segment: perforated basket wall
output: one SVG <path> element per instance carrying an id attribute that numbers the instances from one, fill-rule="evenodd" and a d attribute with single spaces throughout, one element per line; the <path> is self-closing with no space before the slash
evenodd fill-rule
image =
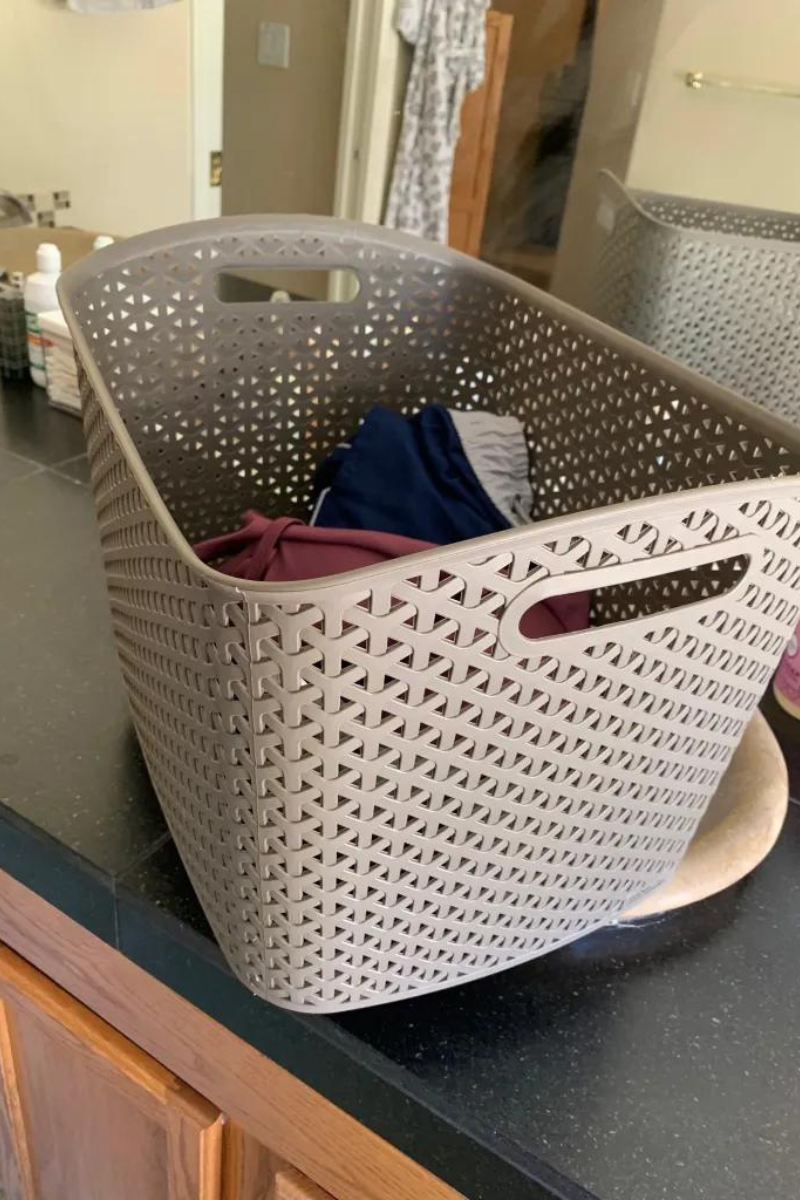
<path id="1" fill-rule="evenodd" d="M 793 421 L 800 421 L 800 217 L 793 214 L 628 189 L 607 171 L 599 176 L 597 259 L 593 275 L 591 311 L 604 321 Z"/>
<path id="2" fill-rule="evenodd" d="M 81 358 L 84 417 L 116 639 L 136 727 L 156 790 L 203 905 L 232 967 L 251 989 L 284 1006 L 327 1012 L 402 997 L 486 974 L 539 955 L 612 919 L 674 872 L 798 617 L 800 482 L 800 450 L 798 436 L 783 423 L 530 288 L 469 258 L 394 233 L 314 218 L 234 218 L 165 231 L 106 249 L 64 274 L 60 295 Z M 313 468 L 377 401 L 408 412 L 432 401 L 518 414 L 532 440 L 538 524 L 347 575 L 295 585 L 242 584 L 198 563 L 187 542 L 237 525 L 243 508 L 306 513 Z M 213 283 L 221 267 L 352 265 L 360 277 L 360 294 L 348 304 L 223 304 Z M 533 643 L 519 633 L 519 614 L 550 591 L 594 590 L 595 628 Z"/>

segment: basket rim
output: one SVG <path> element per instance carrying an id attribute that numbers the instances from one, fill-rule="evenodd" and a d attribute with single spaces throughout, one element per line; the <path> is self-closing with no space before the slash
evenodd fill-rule
<path id="1" fill-rule="evenodd" d="M 597 172 L 601 185 L 617 192 L 636 212 L 639 217 L 649 225 L 677 236 L 687 236 L 730 245 L 746 243 L 774 251 L 778 245 L 783 253 L 800 254 L 800 236 L 796 242 L 783 239 L 676 224 L 657 216 L 648 210 L 643 200 L 650 198 L 695 204 L 743 213 L 762 214 L 769 217 L 791 219 L 800 227 L 800 215 L 787 210 L 767 209 L 756 206 L 742 205 L 729 205 L 719 201 L 689 196 L 682 193 L 669 193 L 630 187 L 607 167 Z"/>
<path id="2" fill-rule="evenodd" d="M 407 233 L 333 217 L 294 215 L 242 215 L 185 223 L 134 236 L 93 253 L 69 267 L 59 278 L 56 291 L 75 346 L 93 391 L 135 481 L 173 550 L 196 575 L 236 593 L 256 593 L 276 599 L 369 582 L 397 573 L 400 563 L 406 575 L 485 555 L 513 550 L 528 540 L 531 533 L 554 536 L 579 520 L 584 529 L 614 521 L 623 510 L 642 520 L 654 509 L 684 505 L 689 497 L 724 493 L 729 500 L 768 488 L 790 491 L 800 485 L 800 474 L 754 478 L 636 499 L 548 518 L 465 541 L 443 545 L 398 559 L 338 574 L 290 582 L 239 580 L 201 561 L 177 523 L 145 465 L 137 447 L 109 391 L 72 304 L 72 299 L 85 283 L 102 273 L 163 249 L 235 234 L 254 236 L 271 233 L 359 236 L 368 244 L 402 250 L 469 273 L 510 293 L 571 329 L 576 335 L 599 342 L 630 362 L 661 376 L 671 386 L 682 387 L 800 456 L 800 429 L 755 403 L 559 299 L 481 260 Z"/>

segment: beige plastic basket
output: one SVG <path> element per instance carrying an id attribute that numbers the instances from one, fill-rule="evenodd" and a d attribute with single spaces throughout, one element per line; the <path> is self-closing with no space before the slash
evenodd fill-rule
<path id="1" fill-rule="evenodd" d="M 800 219 L 796 214 L 631 189 L 606 170 L 598 176 L 598 238 L 590 304 L 593 315 L 795 423 L 800 417 Z"/>
<path id="2" fill-rule="evenodd" d="M 469 258 L 400 234 L 318 218 L 230 218 L 167 230 L 110 247 L 64 273 L 59 293 L 80 358 L 85 426 L 117 644 L 137 730 L 158 795 L 207 915 L 235 972 L 254 991 L 283 1006 L 333 1012 L 437 989 L 523 962 L 603 925 L 665 881 L 676 868 L 797 620 L 800 551 L 800 436 L 783 422 L 528 286 Z M 236 526 L 244 508 L 307 514 L 313 468 L 375 402 L 409 412 L 433 401 L 516 414 L 526 425 L 532 449 L 538 523 L 342 576 L 293 584 L 240 583 L 199 563 L 189 543 Z M 347 303 L 224 303 L 217 288 L 223 269 L 352 267 L 359 293 Z M 588 588 L 594 592 L 593 629 L 531 642 L 520 634 L 519 617 L 537 599 Z"/>

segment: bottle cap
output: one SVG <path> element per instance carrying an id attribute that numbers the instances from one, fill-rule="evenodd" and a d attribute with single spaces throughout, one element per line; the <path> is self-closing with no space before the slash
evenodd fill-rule
<path id="1" fill-rule="evenodd" d="M 55 244 L 46 242 L 40 244 L 37 250 L 37 271 L 49 274 L 56 274 L 60 272 L 61 268 L 61 253 L 59 249 Z"/>

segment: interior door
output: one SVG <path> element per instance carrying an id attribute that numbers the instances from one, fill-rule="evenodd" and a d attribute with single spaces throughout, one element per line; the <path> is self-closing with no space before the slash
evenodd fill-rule
<path id="1" fill-rule="evenodd" d="M 451 191 L 449 222 L 449 244 L 454 248 L 475 256 L 479 255 L 490 185 L 499 118 L 509 54 L 513 16 L 491 10 L 487 16 L 486 45 L 486 69 L 483 85 L 465 98 L 461 115 L 461 132 L 455 155 Z"/>

